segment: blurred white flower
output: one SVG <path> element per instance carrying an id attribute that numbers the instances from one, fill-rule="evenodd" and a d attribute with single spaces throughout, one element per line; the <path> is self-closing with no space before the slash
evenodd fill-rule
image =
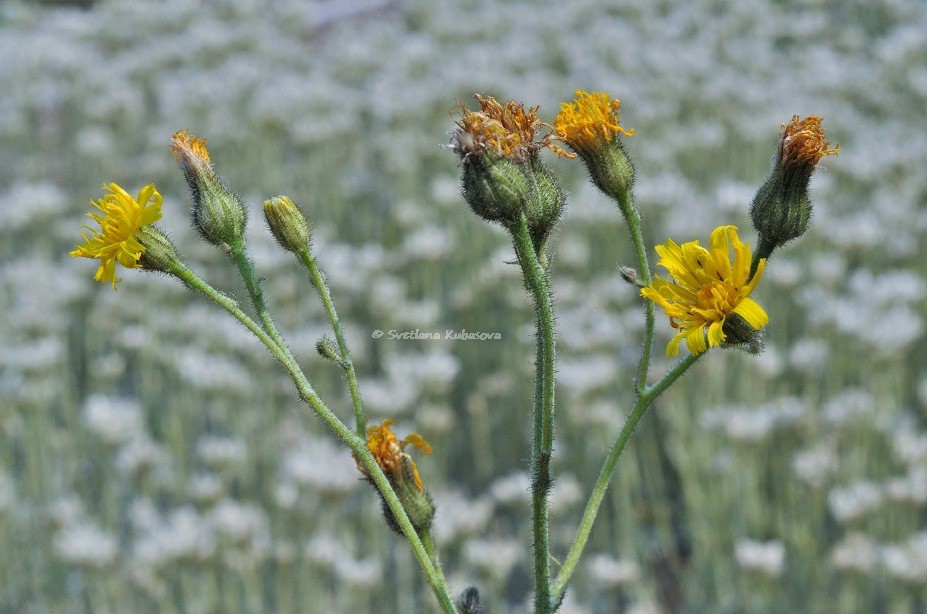
<path id="1" fill-rule="evenodd" d="M 861 533 L 854 532 L 849 535 L 832 549 L 830 559 L 835 568 L 841 571 L 853 571 L 861 573 L 870 573 L 879 562 L 879 555 L 878 544 L 871 538 Z"/>
<path id="2" fill-rule="evenodd" d="M 613 588 L 633 585 L 640 579 L 640 568 L 636 561 L 628 559 L 618 559 L 606 554 L 596 554 L 588 558 L 587 568 L 591 580 L 604 588 Z"/>
<path id="3" fill-rule="evenodd" d="M 736 541 L 734 555 L 738 564 L 745 569 L 773 577 L 779 576 L 782 572 L 785 560 L 785 548 L 781 541 L 773 540 L 765 542 L 743 539 Z"/>
<path id="4" fill-rule="evenodd" d="M 828 495 L 828 504 L 832 514 L 839 522 L 846 523 L 856 520 L 879 509 L 884 499 L 884 493 L 881 486 L 872 482 L 864 481 L 859 481 L 845 487 L 833 488 Z"/>
<path id="5" fill-rule="evenodd" d="M 59 558 L 66 562 L 100 568 L 109 566 L 115 563 L 119 551 L 117 538 L 111 533 L 102 529 L 92 522 L 83 521 L 64 528 L 55 535 L 53 542 L 54 548 Z"/>
<path id="6" fill-rule="evenodd" d="M 141 406 L 136 400 L 95 394 L 88 397 L 84 405 L 84 421 L 89 429 L 101 437 L 106 443 L 116 445 L 125 443 L 145 436 Z"/>

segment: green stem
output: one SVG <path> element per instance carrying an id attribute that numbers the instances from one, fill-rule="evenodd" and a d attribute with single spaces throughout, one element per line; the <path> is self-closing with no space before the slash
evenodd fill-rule
<path id="1" fill-rule="evenodd" d="M 630 191 L 624 191 L 617 200 L 620 209 L 628 227 L 638 262 L 639 277 L 643 286 L 649 285 L 652 280 L 647 253 L 642 234 L 640 214 L 633 202 L 633 198 Z M 645 327 L 643 347 L 638 369 L 637 388 L 637 394 L 642 395 L 646 387 L 653 341 L 655 318 L 653 301 L 645 300 Z"/>
<path id="2" fill-rule="evenodd" d="M 436 568 L 421 539 L 412 525 L 388 479 L 373 456 L 367 448 L 365 439 L 354 434 L 321 400 L 286 348 L 279 343 L 241 310 L 236 301 L 216 290 L 180 263 L 171 266 L 169 272 L 180 279 L 191 288 L 201 293 L 231 314 L 257 337 L 289 373 L 300 395 L 335 434 L 350 448 L 354 455 L 365 467 L 369 476 L 383 496 L 407 540 L 444 612 L 451 614 L 456 612 L 450 592 L 442 573 Z"/>
<path id="3" fill-rule="evenodd" d="M 568 583 L 582 554 L 606 491 L 618 460 L 626 446 L 637 425 L 647 410 L 661 393 L 673 383 L 690 367 L 698 360 L 699 355 L 690 355 L 679 362 L 654 385 L 645 389 L 638 398 L 610 451 L 601 469 L 581 520 L 577 534 L 552 588 L 552 592 L 557 602 L 562 598 Z"/>
<path id="4" fill-rule="evenodd" d="M 751 264 L 750 277 L 751 279 L 756 272 L 760 260 L 765 258 L 768 259 L 776 247 L 777 245 L 760 234 L 758 245 Z"/>
<path id="5" fill-rule="evenodd" d="M 551 483 L 550 465 L 553 446 L 555 402 L 555 383 L 554 379 L 555 349 L 552 301 L 546 272 L 535 251 L 525 219 L 521 217 L 511 228 L 516 252 L 527 285 L 534 299 L 538 326 L 537 352 L 532 459 L 532 500 L 535 565 L 535 596 L 536 612 L 543 614 L 551 611 L 550 593 L 548 496 Z"/>
<path id="6" fill-rule="evenodd" d="M 260 282 L 248 257 L 246 251 L 244 241 L 239 241 L 228 246 L 228 252 L 238 269 L 240 274 L 244 281 L 253 305 L 262 324 L 262 328 L 281 349 L 287 360 L 296 364 L 280 334 L 267 308 Z"/>
<path id="7" fill-rule="evenodd" d="M 313 254 L 308 247 L 297 254 L 299 261 L 305 266 L 325 308 L 333 329 L 342 359 L 342 366 L 347 379 L 354 410 L 357 434 L 364 439 L 366 431 L 366 422 L 355 369 L 342 327 L 334 305 L 330 290 Z"/>

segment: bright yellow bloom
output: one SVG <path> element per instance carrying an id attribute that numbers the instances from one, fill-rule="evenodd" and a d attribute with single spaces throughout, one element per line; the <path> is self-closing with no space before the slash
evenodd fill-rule
<path id="1" fill-rule="evenodd" d="M 393 482 L 400 482 L 403 478 L 406 462 L 411 472 L 416 486 L 423 493 L 424 488 L 416 466 L 410 455 L 403 450 L 410 444 L 424 455 L 432 454 L 432 447 L 418 433 L 411 433 L 400 441 L 392 431 L 391 426 L 395 423 L 390 419 L 386 419 L 378 426 L 370 426 L 367 430 L 367 448 L 372 454 L 383 471 Z M 362 464 L 358 464 L 358 469 L 363 473 L 368 473 Z"/>
<path id="2" fill-rule="evenodd" d="M 626 129 L 620 125 L 618 117 L 620 106 L 619 100 L 610 98 L 609 94 L 597 92 L 589 93 L 582 90 L 575 90 L 576 99 L 571 103 L 561 103 L 561 109 L 554 122 L 556 138 L 566 143 L 580 154 L 591 153 L 600 148 L 618 135 L 632 136 L 635 131 Z"/>
<path id="3" fill-rule="evenodd" d="M 720 345 L 726 337 L 723 327 L 728 316 L 736 314 L 758 331 L 768 323 L 768 316 L 759 304 L 749 297 L 762 275 L 766 260 L 761 258 L 754 276 L 750 278 L 752 254 L 750 247 L 739 240 L 736 226 L 720 226 L 711 233 L 709 250 L 701 246 L 697 240 L 680 245 L 671 240 L 655 248 L 660 258 L 658 265 L 666 269 L 673 278 L 672 283 L 657 276 L 649 286 L 641 289 L 641 295 L 661 306 L 669 317 L 671 325 L 680 331 L 667 346 L 666 356 L 677 355 L 679 343 L 684 339 L 690 352 L 696 356 L 711 347 Z M 734 253 L 733 263 L 730 257 L 731 247 Z"/>
<path id="4" fill-rule="evenodd" d="M 117 262 L 127 268 L 138 268 L 140 257 L 146 248 L 138 241 L 138 233 L 141 228 L 152 224 L 162 217 L 161 208 L 162 198 L 152 183 L 143 187 L 135 199 L 115 182 L 103 187 L 111 192 L 91 204 L 102 213 L 91 212 L 86 215 L 99 224 L 100 230 L 83 225 L 90 234 L 81 232 L 85 244 L 78 246 L 69 254 L 73 257 L 82 257 L 100 259 L 100 265 L 95 274 L 95 279 L 103 283 L 111 283 L 114 289 L 119 281 L 115 274 Z"/>
<path id="5" fill-rule="evenodd" d="M 835 155 L 839 153 L 839 145 L 831 147 L 831 143 L 825 141 L 821 116 L 812 115 L 800 120 L 799 115 L 794 115 L 790 123 L 781 125 L 783 130 L 781 152 L 780 156 L 785 164 L 807 164 L 816 165 L 824 155 Z"/>
<path id="6" fill-rule="evenodd" d="M 469 111 L 462 102 L 460 106 L 463 117 L 455 123 L 458 127 L 455 137 L 457 151 L 464 155 L 486 151 L 493 151 L 498 155 L 520 161 L 525 161 L 529 156 L 546 147 L 562 155 L 567 155 L 561 148 L 551 143 L 552 135 L 548 133 L 538 141 L 534 141 L 539 127 L 547 128 L 553 130 L 551 126 L 539 120 L 537 116 L 538 106 L 526 108 L 521 104 L 511 100 L 503 106 L 492 97 L 485 98 L 475 93 L 476 99 L 481 107 L 480 111 Z"/>

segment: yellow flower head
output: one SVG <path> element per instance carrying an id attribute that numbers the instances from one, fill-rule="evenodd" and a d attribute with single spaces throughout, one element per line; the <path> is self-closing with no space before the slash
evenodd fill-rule
<path id="1" fill-rule="evenodd" d="M 790 123 L 782 125 L 783 133 L 781 143 L 780 156 L 785 164 L 805 164 L 816 165 L 823 156 L 830 155 L 835 155 L 839 153 L 839 144 L 831 148 L 831 143 L 825 141 L 821 116 L 812 115 L 800 120 L 799 115 L 794 115 Z"/>
<path id="2" fill-rule="evenodd" d="M 736 226 L 720 226 L 711 233 L 709 250 L 701 246 L 697 240 L 679 245 L 671 240 L 655 248 L 660 258 L 658 265 L 666 269 L 672 277 L 672 283 L 657 276 L 651 284 L 641 290 L 641 295 L 661 306 L 669 317 L 671 325 L 680 331 L 667 346 L 666 356 L 677 355 L 679 343 L 684 339 L 690 352 L 695 355 L 722 343 L 726 337 L 723 327 L 727 318 L 732 314 L 738 315 L 754 329 L 759 330 L 768 323 L 768 316 L 759 304 L 749 297 L 762 275 L 766 259 L 760 259 L 755 274 L 750 278 L 752 254 L 750 247 L 739 240 Z M 732 247 L 734 255 L 733 263 L 729 255 Z"/>
<path id="3" fill-rule="evenodd" d="M 566 143 L 573 149 L 582 155 L 590 154 L 599 149 L 618 135 L 632 136 L 635 131 L 626 129 L 620 125 L 618 117 L 620 106 L 619 100 L 611 98 L 608 94 L 597 92 L 589 93 L 582 90 L 575 90 L 576 99 L 571 103 L 561 103 L 561 109 L 554 122 L 557 139 Z"/>
<path id="4" fill-rule="evenodd" d="M 538 141 L 534 141 L 539 127 L 547 128 L 553 130 L 551 126 L 539 120 L 537 116 L 538 106 L 526 108 L 521 104 L 510 100 L 504 106 L 491 97 L 483 97 L 475 93 L 476 100 L 480 103 L 480 111 L 469 111 L 463 103 L 459 104 L 463 116 L 456 123 L 458 129 L 454 136 L 456 150 L 463 155 L 492 151 L 501 156 L 522 162 L 545 146 L 561 155 L 567 155 L 561 148 L 551 143 L 552 135 L 548 133 Z"/>
<path id="5" fill-rule="evenodd" d="M 406 463 L 411 472 L 416 486 L 420 491 L 424 492 L 424 488 L 416 466 L 410 455 L 403 450 L 410 444 L 424 455 L 432 454 L 432 447 L 418 433 L 411 433 L 400 441 L 392 431 L 391 426 L 395 423 L 390 419 L 386 419 L 378 426 L 370 426 L 367 430 L 367 447 L 387 476 L 392 480 L 397 482 L 403 479 Z M 367 473 L 363 465 L 358 464 L 358 469 L 363 473 Z"/>
<path id="6" fill-rule="evenodd" d="M 192 169 L 204 170 L 211 167 L 211 164 L 208 151 L 206 147 L 206 140 L 189 134 L 188 130 L 184 129 L 174 133 L 171 143 L 171 149 L 175 159 L 185 173 Z"/>
<path id="7" fill-rule="evenodd" d="M 141 228 L 152 224 L 162 217 L 161 208 L 162 198 L 152 183 L 143 187 L 135 199 L 115 182 L 103 187 L 111 192 L 95 202 L 90 202 L 100 213 L 91 212 L 86 214 L 100 226 L 100 231 L 86 225 L 82 226 L 91 234 L 81 232 L 84 242 L 69 253 L 73 257 L 82 257 L 100 259 L 100 264 L 94 279 L 103 283 L 111 283 L 114 289 L 120 280 L 115 275 L 117 262 L 127 268 L 138 268 L 140 257 L 146 248 L 138 241 L 138 233 Z"/>

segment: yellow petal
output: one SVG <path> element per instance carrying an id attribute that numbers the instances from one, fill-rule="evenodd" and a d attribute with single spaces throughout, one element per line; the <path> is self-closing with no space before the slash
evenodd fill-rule
<path id="1" fill-rule="evenodd" d="M 708 348 L 705 337 L 705 333 L 703 328 L 694 328 L 686 332 L 685 338 L 687 347 L 693 355 L 698 355 L 704 352 Z"/>
<path id="2" fill-rule="evenodd" d="M 768 323 L 768 315 L 758 303 L 752 299 L 748 298 L 743 298 L 735 308 L 733 312 L 740 316 L 746 321 L 755 329 L 760 329 Z"/>

